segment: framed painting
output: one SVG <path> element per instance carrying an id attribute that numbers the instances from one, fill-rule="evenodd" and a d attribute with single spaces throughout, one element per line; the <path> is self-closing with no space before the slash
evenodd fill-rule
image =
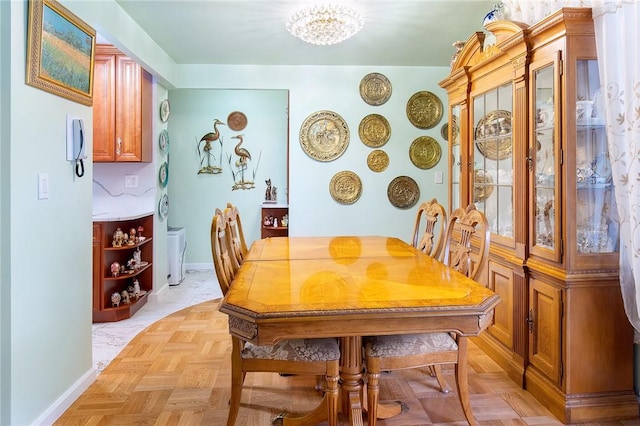
<path id="1" fill-rule="evenodd" d="M 94 29 L 89 26 L 55 0 L 30 0 L 29 5 L 29 13 L 27 51 L 26 83 L 30 85 L 88 106 L 92 106 L 94 60 L 95 56 L 95 44 L 96 34 Z"/>

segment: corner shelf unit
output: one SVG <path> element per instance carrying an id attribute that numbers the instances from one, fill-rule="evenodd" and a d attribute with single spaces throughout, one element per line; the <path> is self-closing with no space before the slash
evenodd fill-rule
<path id="1" fill-rule="evenodd" d="M 282 219 L 286 215 L 288 219 L 288 205 L 267 203 L 263 203 L 261 207 L 261 238 L 288 236 L 288 220 L 287 222 L 287 226 L 282 226 Z M 265 218 L 272 218 L 277 219 L 278 226 L 266 225 Z"/>
<path id="2" fill-rule="evenodd" d="M 93 322 L 114 322 L 129 318 L 145 305 L 152 290 L 153 284 L 153 269 L 152 265 L 153 253 L 153 213 L 142 217 L 123 220 L 94 222 L 93 227 Z M 115 231 L 119 228 L 127 234 L 132 227 L 137 230 L 139 226 L 143 227 L 144 240 L 132 245 L 124 245 L 120 247 L 114 247 L 112 243 Z M 134 278 L 138 280 L 142 295 L 136 299 L 132 296 L 128 304 L 121 300 L 118 306 L 114 306 L 111 299 L 112 294 L 119 293 L 133 285 Z M 117 262 L 121 265 L 126 265 L 138 248 L 141 253 L 140 260 L 147 263 L 134 270 L 129 270 L 114 277 L 111 271 L 112 262 Z"/>

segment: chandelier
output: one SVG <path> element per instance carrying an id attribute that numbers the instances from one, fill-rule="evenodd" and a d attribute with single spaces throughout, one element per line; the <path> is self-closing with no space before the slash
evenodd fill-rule
<path id="1" fill-rule="evenodd" d="M 348 6 L 344 5 L 316 5 L 302 9 L 295 13 L 287 20 L 286 25 L 287 30 L 294 36 L 299 38 L 306 42 L 317 45 L 332 45 L 344 41 L 359 32 L 363 25 L 363 20 L 358 13 Z"/>

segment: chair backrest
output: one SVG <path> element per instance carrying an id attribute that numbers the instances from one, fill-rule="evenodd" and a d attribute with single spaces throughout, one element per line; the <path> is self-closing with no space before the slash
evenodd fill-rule
<path id="1" fill-rule="evenodd" d="M 233 264 L 230 251 L 230 240 L 228 230 L 228 222 L 224 212 L 217 208 L 212 218 L 211 229 L 211 248 L 214 267 L 219 284 L 224 296 L 229 289 L 235 275 Z"/>
<path id="2" fill-rule="evenodd" d="M 485 215 L 476 209 L 475 204 L 471 203 L 465 208 L 457 208 L 450 216 L 444 242 L 444 246 L 441 258 L 442 262 L 473 279 L 475 278 L 479 270 L 483 269 L 488 261 L 490 238 L 490 229 Z"/>
<path id="3" fill-rule="evenodd" d="M 413 239 L 412 246 L 433 257 L 439 258 L 442 249 L 447 227 L 447 214 L 444 206 L 438 203 L 436 198 L 423 203 L 419 207 L 416 216 L 413 234 Z M 424 222 L 424 230 L 421 229 Z"/>
<path id="4" fill-rule="evenodd" d="M 242 225 L 238 208 L 228 201 L 227 206 L 227 217 L 231 241 L 232 245 L 231 249 L 235 258 L 235 262 L 237 266 L 241 265 L 246 257 L 248 251 L 242 227 Z"/>

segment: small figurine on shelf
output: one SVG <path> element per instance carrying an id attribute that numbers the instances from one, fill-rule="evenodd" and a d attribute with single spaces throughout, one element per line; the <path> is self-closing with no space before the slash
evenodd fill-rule
<path id="1" fill-rule="evenodd" d="M 113 262 L 110 267 L 111 272 L 113 277 L 118 277 L 120 273 L 120 269 L 121 265 L 117 262 Z"/>
<path id="2" fill-rule="evenodd" d="M 127 291 L 128 290 L 123 290 L 121 293 L 122 302 L 125 304 L 130 304 L 131 302 L 129 294 Z"/>
<path id="3" fill-rule="evenodd" d="M 138 241 L 137 240 L 136 233 L 136 229 L 133 227 L 132 227 L 129 232 L 129 238 L 128 245 L 133 246 L 131 245 L 135 245 Z"/>
<path id="4" fill-rule="evenodd" d="M 138 240 L 139 242 L 143 242 L 146 237 L 145 236 L 144 238 L 142 234 L 144 230 L 143 226 L 139 225 L 141 226 L 138 226 L 137 231 Z"/>
<path id="5" fill-rule="evenodd" d="M 122 247 L 122 246 L 124 239 L 124 234 L 121 229 L 122 228 L 117 228 L 113 236 L 112 246 L 115 247 Z"/>
<path id="6" fill-rule="evenodd" d="M 279 219 L 275 218 L 273 220 L 273 227 L 276 228 L 278 227 L 278 220 Z"/>
<path id="7" fill-rule="evenodd" d="M 266 227 L 272 226 L 273 224 L 273 217 L 269 215 L 268 215 L 263 218 L 263 225 Z"/>
<path id="8" fill-rule="evenodd" d="M 112 307 L 118 307 L 121 301 L 121 296 L 118 292 L 114 292 L 111 296 Z"/>
<path id="9" fill-rule="evenodd" d="M 134 297 L 136 300 L 140 298 L 141 296 L 141 291 L 139 281 L 136 279 L 134 279 L 133 284 L 133 293 Z"/>
<path id="10" fill-rule="evenodd" d="M 282 217 L 281 224 L 284 227 L 288 227 L 288 214 L 286 214 Z"/>
<path id="11" fill-rule="evenodd" d="M 277 201 L 277 188 L 271 184 L 271 179 L 267 179 L 268 180 L 265 180 L 266 185 L 267 185 L 265 193 L 265 203 L 276 203 Z"/>

